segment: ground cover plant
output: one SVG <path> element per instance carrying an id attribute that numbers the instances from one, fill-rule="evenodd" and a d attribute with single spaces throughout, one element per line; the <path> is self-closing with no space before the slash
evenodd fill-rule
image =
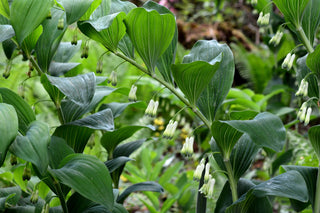
<path id="1" fill-rule="evenodd" d="M 320 155 L 320 126 L 316 125 L 318 115 L 319 99 L 320 47 L 319 42 L 320 0 L 266 0 L 250 1 L 251 7 L 255 8 L 263 40 L 269 48 L 256 54 L 247 52 L 240 44 L 229 45 L 213 40 L 198 40 L 189 51 L 179 51 L 177 22 L 174 15 L 168 8 L 149 0 L 139 7 L 129 1 L 113 0 L 0 0 L 0 39 L 3 51 L 3 77 L 0 92 L 0 162 L 1 168 L 0 211 L 8 212 L 127 212 L 132 210 L 130 199 L 152 212 L 272 212 L 280 209 L 277 205 L 299 212 L 304 211 L 320 212 L 320 178 L 318 174 L 318 159 Z M 315 153 L 315 167 L 297 164 L 291 160 L 300 154 L 296 150 L 303 141 L 305 150 Z M 250 88 L 232 88 L 236 65 L 242 68 L 241 75 L 251 81 Z M 262 157 L 271 161 L 264 164 L 269 167 L 259 174 L 257 170 L 251 173 L 252 164 L 257 167 L 257 158 Z M 302 125 L 306 126 L 310 143 L 298 132 Z M 224 1 L 215 1 L 216 11 L 223 9 Z M 75 55 L 82 58 L 81 63 L 73 62 Z M 298 87 L 291 83 L 292 79 L 298 81 Z M 282 81 L 280 85 L 272 85 L 276 80 Z M 134 113 L 126 113 L 128 107 Z M 136 192 L 144 192 L 137 195 L 130 195 Z M 18 93 L 12 87 L 19 87 Z"/>

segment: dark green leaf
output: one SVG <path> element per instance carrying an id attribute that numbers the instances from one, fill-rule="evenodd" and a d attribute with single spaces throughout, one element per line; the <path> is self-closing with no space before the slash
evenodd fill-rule
<path id="1" fill-rule="evenodd" d="M 317 74 L 317 76 L 320 76 L 320 61 L 318 60 L 320 56 L 320 45 L 318 45 L 315 50 L 315 51 L 311 53 L 307 56 L 306 63 L 309 69 L 313 72 Z M 319 0 L 318 2 L 320 2 Z M 320 6 L 319 7 L 320 9 Z"/>
<path id="2" fill-rule="evenodd" d="M 18 133 L 18 119 L 17 114 L 13 106 L 4 103 L 0 103 L 0 136 L 1 134 L 0 143 L 0 165 L 1 167 L 4 161 L 9 147 L 14 140 Z"/>
<path id="3" fill-rule="evenodd" d="M 299 84 L 300 85 L 301 80 L 307 76 L 311 71 L 307 66 L 306 62 L 308 55 L 306 55 L 298 59 L 296 63 L 297 65 L 296 77 Z M 308 96 L 311 97 L 315 97 L 319 98 L 319 93 L 318 80 L 316 76 L 314 75 L 309 75 L 306 80 L 308 81 Z"/>
<path id="4" fill-rule="evenodd" d="M 227 95 L 230 88 L 231 88 L 234 76 L 234 70 L 235 68 L 233 54 L 229 47 L 225 44 L 219 44 L 216 40 L 206 41 L 201 40 L 196 43 L 191 50 L 190 54 L 185 56 L 182 63 L 189 63 L 195 61 L 205 61 L 209 63 L 215 62 L 216 57 L 222 53 L 222 59 L 219 67 L 209 85 L 205 88 L 197 102 L 197 105 L 202 113 L 208 120 L 213 121 L 215 117 L 217 111 L 220 106 Z"/>
<path id="5" fill-rule="evenodd" d="M 111 211 L 113 207 L 114 201 L 111 178 L 108 170 L 105 165 L 94 156 L 79 154 L 73 154 L 66 157 L 61 163 L 60 169 L 54 169 L 50 171 L 64 184 L 71 187 L 80 194 L 86 198 L 103 205 L 109 210 Z"/>
<path id="6" fill-rule="evenodd" d="M 64 63 L 69 62 L 72 57 L 79 51 L 81 47 L 82 42 L 81 40 L 77 42 L 77 45 L 72 45 L 71 42 L 61 42 L 58 47 L 54 56 L 53 59 L 56 62 L 60 62 Z"/>
<path id="7" fill-rule="evenodd" d="M 92 201 L 80 195 L 80 194 L 76 192 L 71 195 L 67 202 L 67 206 L 69 211 L 69 213 L 80 213 L 78 212 L 87 213 L 110 213 L 106 207 Z M 112 207 L 115 208 L 116 208 L 116 206 Z"/>
<path id="8" fill-rule="evenodd" d="M 2 42 L 13 37 L 15 34 L 15 33 L 11 25 L 0 25 L 0 42 Z"/>
<path id="9" fill-rule="evenodd" d="M 74 153 L 73 149 L 67 145 L 66 141 L 63 139 L 55 136 L 51 136 L 51 141 L 48 148 L 49 159 L 49 163 L 50 167 L 54 169 L 58 169 L 61 161 L 67 156 Z"/>
<path id="10" fill-rule="evenodd" d="M 143 8 L 136 8 L 131 10 L 127 16 L 124 21 L 127 28 L 127 32 L 134 46 L 142 59 L 148 68 L 149 72 L 154 73 L 156 64 L 159 59 L 169 46 L 174 36 L 175 30 L 176 25 L 174 16 L 170 14 L 164 14 L 160 15 L 156 10 L 148 11 Z"/>
<path id="11" fill-rule="evenodd" d="M 50 66 L 48 71 L 51 76 L 58 76 L 56 77 L 63 75 L 74 68 L 80 65 L 80 63 L 63 63 L 55 62 L 51 62 Z"/>
<path id="12" fill-rule="evenodd" d="M 0 198 L 6 198 L 3 200 L 1 200 L 1 204 L 9 203 L 7 204 L 12 205 L 16 205 L 20 199 L 21 197 L 22 192 L 20 188 L 21 187 L 16 186 L 14 187 L 8 187 L 4 188 L 4 187 L 0 189 Z M 0 210 L 4 210 L 5 209 L 0 209 Z M 2 204 L 1 207 L 3 207 Z"/>
<path id="13" fill-rule="evenodd" d="M 42 74 L 40 79 L 43 86 L 49 95 L 51 99 L 55 104 L 59 105 L 61 101 L 65 95 L 56 87 L 52 85 L 48 78 L 46 74 Z"/>
<path id="14" fill-rule="evenodd" d="M 230 115 L 230 119 L 233 120 L 249 120 L 254 118 L 258 113 L 259 112 L 253 111 L 241 111 L 237 112 L 231 112 Z"/>
<path id="15" fill-rule="evenodd" d="M 41 175 L 45 175 L 47 168 L 49 164 L 48 147 L 50 141 L 50 137 L 49 128 L 46 124 L 39 121 L 35 121 L 30 124 L 26 136 L 17 136 L 15 140 L 10 147 L 10 151 L 18 157 L 30 162 L 36 166 L 39 171 Z"/>
<path id="16" fill-rule="evenodd" d="M 149 181 L 148 182 L 144 182 L 135 184 L 130 186 L 123 191 L 117 199 L 117 202 L 122 204 L 127 197 L 133 192 L 144 191 L 162 192 L 164 191 L 163 189 L 158 183 Z"/>
<path id="17" fill-rule="evenodd" d="M 290 150 L 284 151 L 283 152 L 278 154 L 278 156 L 272 163 L 272 168 L 271 166 L 272 170 L 271 175 L 274 175 L 277 171 L 281 165 L 289 163 L 293 157 L 293 152 L 294 150 L 292 149 L 288 149 Z"/>
<path id="18" fill-rule="evenodd" d="M 320 125 L 316 125 L 316 126 L 311 127 L 308 132 L 308 134 L 311 144 L 315 151 L 318 157 L 319 160 L 320 158 Z"/>
<path id="19" fill-rule="evenodd" d="M 114 172 L 117 169 L 125 164 L 129 161 L 132 161 L 133 159 L 127 157 L 121 156 L 119 157 L 114 158 L 111 160 L 109 160 L 105 162 L 105 164 L 107 167 L 110 173 Z"/>
<path id="20" fill-rule="evenodd" d="M 318 0 L 308 0 L 308 3 L 303 13 L 302 26 L 303 29 L 307 37 L 311 44 L 312 47 L 314 43 L 314 39 L 317 32 L 317 30 L 320 24 L 320 1 Z"/>
<path id="21" fill-rule="evenodd" d="M 107 132 L 102 136 L 101 141 L 101 145 L 109 152 L 107 153 L 112 153 L 116 146 L 124 140 L 127 139 L 133 135 L 134 133 L 143 128 L 148 128 L 153 130 L 153 127 L 149 126 L 124 126 L 126 127 L 122 127 L 112 132 Z"/>
<path id="22" fill-rule="evenodd" d="M 17 40 L 19 45 L 21 45 L 24 39 L 40 25 L 42 21 L 46 18 L 49 13 L 50 9 L 53 4 L 53 0 L 14 0 L 11 6 L 10 16 L 10 20 L 11 24 L 14 29 Z"/>
<path id="23" fill-rule="evenodd" d="M 281 151 L 285 142 L 286 136 L 286 131 L 284 127 L 280 118 L 270 113 L 265 112 L 257 115 L 253 120 L 241 121 L 234 120 L 230 121 L 219 121 L 225 123 L 232 127 L 237 129 L 237 130 L 248 134 L 253 142 L 259 146 L 269 148 L 275 151 Z"/>
<path id="24" fill-rule="evenodd" d="M 216 58 L 216 63 L 210 64 L 206 62 L 202 61 L 197 61 L 190 63 L 186 64 L 182 64 L 172 65 L 172 73 L 175 81 L 178 86 L 185 95 L 191 104 L 195 106 L 196 102 L 205 88 L 207 87 L 218 68 L 221 60 L 221 55 Z"/>
<path id="25" fill-rule="evenodd" d="M 66 16 L 67 24 L 69 25 L 75 22 L 83 16 L 92 4 L 93 0 L 57 0 L 58 3 L 63 6 L 63 7 L 66 12 Z"/>
<path id="26" fill-rule="evenodd" d="M 36 119 L 34 113 L 29 105 L 19 96 L 17 94 L 6 88 L 0 88 L 0 95 L 2 96 L 2 100 L 3 102 L 13 106 L 18 116 L 19 126 L 19 130 L 22 134 L 26 134 L 29 124 Z"/>
<path id="27" fill-rule="evenodd" d="M 225 123 L 218 121 L 214 121 L 211 127 L 211 132 L 219 148 L 222 152 L 222 154 L 225 159 L 229 159 L 232 150 L 235 145 L 239 139 L 243 134 L 244 133 L 240 131 Z"/>
<path id="28" fill-rule="evenodd" d="M 90 38 L 99 42 L 103 45 L 108 49 L 114 52 L 118 49 L 117 48 L 119 42 L 125 34 L 126 33 L 126 29 L 123 20 L 125 17 L 125 13 L 123 12 L 118 12 L 120 13 L 109 14 L 111 15 L 104 16 L 96 20 L 92 20 L 80 22 L 78 22 L 78 26 L 81 31 L 87 36 Z"/>
<path id="29" fill-rule="evenodd" d="M 2 44 L 3 49 L 5 54 L 7 58 L 7 59 L 11 59 L 14 51 L 15 51 L 17 47 L 15 43 L 10 39 L 3 41 Z"/>
<path id="30" fill-rule="evenodd" d="M 103 103 L 99 109 L 100 110 L 108 108 L 112 110 L 113 116 L 115 118 L 120 116 L 125 109 L 129 106 L 135 106 L 142 107 L 146 107 L 144 103 L 142 102 L 135 102 L 123 103 L 111 102 L 113 103 L 104 104 Z"/>
<path id="31" fill-rule="evenodd" d="M 122 144 L 117 146 L 116 147 L 113 152 L 113 156 L 114 158 L 122 156 L 124 156 L 128 157 L 136 150 L 145 142 L 145 139 L 140 139 L 142 140 L 139 140 Z"/>
<path id="32" fill-rule="evenodd" d="M 59 30 L 57 27 L 59 20 L 63 18 L 65 21 L 65 12 L 60 9 L 52 8 L 51 11 L 52 16 L 51 19 L 47 19 L 42 22 L 43 30 L 43 32 L 38 41 L 35 49 L 38 63 L 41 68 L 45 73 L 48 72 L 49 66 L 63 36 L 67 28 L 67 26 L 65 26 L 63 30 Z M 47 47 L 45 48 L 42 47 Z"/>

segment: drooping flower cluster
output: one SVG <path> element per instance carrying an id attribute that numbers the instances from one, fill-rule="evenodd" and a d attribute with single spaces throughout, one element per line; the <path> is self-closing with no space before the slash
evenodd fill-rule
<path id="1" fill-rule="evenodd" d="M 213 178 L 212 177 L 210 173 L 210 165 L 208 162 L 205 166 L 205 161 L 203 158 L 200 163 L 197 167 L 193 177 L 194 180 L 199 181 L 201 178 L 202 173 L 205 168 L 204 183 L 200 189 L 199 188 L 200 193 L 204 194 L 207 198 L 212 199 L 214 195 L 214 191 L 215 179 Z"/>
<path id="2" fill-rule="evenodd" d="M 270 39 L 269 44 L 276 46 L 279 44 L 283 36 L 283 32 L 282 32 L 278 30 L 276 34 Z"/>
<path id="3" fill-rule="evenodd" d="M 306 97 L 307 95 L 308 97 L 308 82 L 304 79 L 303 79 L 300 84 L 299 88 L 295 95 L 297 96 L 302 95 Z"/>
<path id="4" fill-rule="evenodd" d="M 213 199 L 214 195 L 214 191 L 215 179 L 211 177 L 211 176 L 210 174 L 210 178 L 208 182 L 203 184 L 199 191 L 203 194 L 209 199 Z"/>
<path id="5" fill-rule="evenodd" d="M 187 157 L 187 158 L 192 156 L 193 155 L 193 151 L 194 137 L 187 137 L 184 144 L 183 145 L 183 146 L 181 150 L 181 154 L 186 157 Z"/>
<path id="6" fill-rule="evenodd" d="M 309 105 L 306 103 L 308 102 L 304 102 L 299 110 L 297 114 L 297 116 L 300 121 L 300 122 L 304 122 L 305 127 L 310 121 L 310 117 L 312 112 L 312 108 L 307 106 Z"/>
<path id="7" fill-rule="evenodd" d="M 163 134 L 163 137 L 168 139 L 172 139 L 174 135 L 176 129 L 178 125 L 178 122 L 173 120 L 170 120 L 168 125 L 167 125 L 165 130 Z"/>
<path id="8" fill-rule="evenodd" d="M 265 26 L 269 24 L 270 14 L 271 13 L 268 13 L 264 15 L 263 12 L 260 12 L 259 15 L 257 22 L 258 25 L 261 26 Z"/>
<path id="9" fill-rule="evenodd" d="M 285 69 L 289 71 L 292 67 L 293 65 L 293 63 L 295 59 L 296 55 L 294 54 L 288 53 L 282 64 L 282 69 Z"/>
<path id="10" fill-rule="evenodd" d="M 145 115 L 152 117 L 155 117 L 156 115 L 159 104 L 159 102 L 158 101 L 154 101 L 152 98 L 149 103 L 145 112 Z"/>

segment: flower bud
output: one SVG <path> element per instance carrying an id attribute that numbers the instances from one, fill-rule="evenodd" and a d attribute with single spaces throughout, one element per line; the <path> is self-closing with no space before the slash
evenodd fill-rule
<path id="1" fill-rule="evenodd" d="M 64 19 L 62 18 L 58 20 L 58 25 L 57 26 L 58 30 L 63 30 L 64 28 Z"/>
<path id="2" fill-rule="evenodd" d="M 33 191 L 30 199 L 31 203 L 35 204 L 36 203 L 38 202 L 39 192 L 37 188 L 35 191 Z"/>
<path id="3" fill-rule="evenodd" d="M 276 34 L 270 39 L 269 44 L 275 46 L 277 46 L 280 42 L 282 38 L 283 34 L 284 33 L 278 30 Z"/>
<path id="4" fill-rule="evenodd" d="M 151 99 L 145 111 L 145 115 L 150 116 L 152 115 L 152 113 L 154 106 L 155 103 L 153 99 Z"/>
<path id="5" fill-rule="evenodd" d="M 101 58 L 100 60 L 98 60 L 96 69 L 96 73 L 102 73 L 103 69 L 103 62 Z"/>
<path id="6" fill-rule="evenodd" d="M 289 63 L 290 63 L 292 55 L 290 54 L 292 53 L 288 53 L 284 60 L 282 64 L 282 69 L 290 70 L 291 68 Z"/>
<path id="7" fill-rule="evenodd" d="M 205 168 L 205 172 L 204 181 L 206 184 L 209 180 L 210 176 L 210 165 L 211 164 L 207 163 Z"/>
<path id="8" fill-rule="evenodd" d="M 184 144 L 183 145 L 182 149 L 181 150 L 181 154 L 186 157 L 187 157 L 187 158 L 192 156 L 194 152 L 193 150 L 194 138 L 195 137 L 187 137 Z"/>
<path id="9" fill-rule="evenodd" d="M 268 13 L 264 15 L 263 16 L 263 12 L 260 12 L 259 15 L 257 22 L 258 25 L 261 26 L 265 26 L 269 24 L 270 14 L 271 13 Z"/>
<path id="10" fill-rule="evenodd" d="M 77 31 L 75 31 L 75 33 L 73 35 L 71 43 L 73 45 L 77 45 L 78 38 L 77 33 Z"/>
<path id="11" fill-rule="evenodd" d="M 163 134 L 164 138 L 171 139 L 173 138 L 175 132 L 178 125 L 178 122 L 176 121 L 170 120 L 168 125 L 167 125 L 165 130 Z"/>
<path id="12" fill-rule="evenodd" d="M 159 105 L 159 101 L 156 101 L 154 104 L 152 112 L 152 117 L 155 117 L 157 113 L 157 110 Z"/>
<path id="13" fill-rule="evenodd" d="M 49 211 L 50 207 L 48 203 L 46 203 L 43 207 L 41 213 L 49 213 Z"/>
<path id="14" fill-rule="evenodd" d="M 108 84 L 109 83 L 111 82 L 112 86 L 116 86 L 117 84 L 117 73 L 114 71 L 112 71 L 108 80 Z"/>
<path id="15" fill-rule="evenodd" d="M 15 155 L 11 154 L 10 159 L 10 163 L 12 166 L 17 165 L 17 157 Z"/>
<path id="16" fill-rule="evenodd" d="M 308 125 L 310 121 L 310 117 L 312 112 L 312 108 L 310 107 L 309 106 L 306 113 L 305 122 L 304 120 L 304 125 L 307 126 Z"/>
<path id="17" fill-rule="evenodd" d="M 50 10 L 46 18 L 47 19 L 51 19 L 52 17 L 51 10 Z"/>
<path id="18" fill-rule="evenodd" d="M 83 47 L 81 55 L 81 58 L 88 58 L 89 48 L 88 43 L 87 45 L 87 41 Z"/>
<path id="19" fill-rule="evenodd" d="M 133 85 L 132 86 L 129 93 L 128 97 L 129 101 L 133 101 L 133 102 L 137 101 L 136 93 L 137 89 L 137 86 Z"/>
<path id="20" fill-rule="evenodd" d="M 307 102 L 304 102 L 298 112 L 297 117 L 300 121 L 301 122 L 303 122 L 305 119 L 307 108 L 308 104 L 307 106 Z"/>
<path id="21" fill-rule="evenodd" d="M 208 183 L 208 185 L 206 197 L 210 199 L 212 199 L 214 196 L 214 191 L 215 179 L 213 178 L 211 178 Z"/>
<path id="22" fill-rule="evenodd" d="M 27 180 L 28 182 L 31 178 L 31 170 L 25 167 L 23 173 L 22 177 L 23 181 Z"/>
<path id="23" fill-rule="evenodd" d="M 256 5 L 258 0 L 251 0 L 251 5 L 255 6 Z"/>
<path id="24" fill-rule="evenodd" d="M 193 176 L 193 180 L 198 181 L 201 179 L 202 173 L 204 169 L 205 166 L 204 163 L 205 162 L 203 158 L 198 166 L 197 166 Z"/>
<path id="25" fill-rule="evenodd" d="M 297 96 L 302 95 L 306 97 L 307 95 L 308 97 L 308 82 L 304 79 L 303 79 L 300 84 L 299 88 L 295 95 Z"/>

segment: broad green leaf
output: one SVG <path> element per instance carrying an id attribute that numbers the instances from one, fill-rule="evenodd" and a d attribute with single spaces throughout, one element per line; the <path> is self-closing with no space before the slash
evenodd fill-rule
<path id="1" fill-rule="evenodd" d="M 153 129 L 152 127 L 148 126 L 124 126 L 126 127 L 122 127 L 112 132 L 105 132 L 101 139 L 101 144 L 108 152 L 110 154 L 113 152 L 117 145 L 121 143 L 123 140 L 127 139 L 133 135 L 134 133 L 143 128 L 148 128 Z"/>
<path id="2" fill-rule="evenodd" d="M 2 187 L 0 190 L 1 205 L 0 207 L 4 207 L 3 205 L 6 203 L 13 206 L 17 204 L 19 201 L 21 197 L 22 193 L 21 189 L 17 186 L 13 186 L 15 187 Z M 5 208 L 0 208 L 1 211 L 5 210 L 3 209 Z M 2 199 L 3 198 L 5 199 Z"/>
<path id="3" fill-rule="evenodd" d="M 148 11 L 143 8 L 134 8 L 130 12 L 124 20 L 125 24 L 127 28 L 127 32 L 134 46 L 147 67 L 150 73 L 154 73 L 156 64 L 159 59 L 169 46 L 173 38 L 175 31 L 176 24 L 174 16 L 170 14 L 159 14 L 156 10 Z"/>
<path id="4" fill-rule="evenodd" d="M 284 15 L 286 21 L 289 22 L 288 25 L 291 29 L 297 28 L 301 24 L 304 10 L 306 7 L 309 1 L 310 0 L 294 0 L 296 1 L 288 0 L 273 0 L 273 1 L 278 8 Z"/>
<path id="5" fill-rule="evenodd" d="M 304 9 L 302 21 L 302 27 L 307 37 L 311 44 L 312 47 L 314 43 L 314 39 L 317 32 L 318 28 L 320 24 L 320 1 L 318 0 L 308 0 L 308 3 L 305 9 Z"/>
<path id="6" fill-rule="evenodd" d="M 9 19 L 10 17 L 10 10 L 8 0 L 0 0 L 0 14 L 6 18 Z"/>
<path id="7" fill-rule="evenodd" d="M 290 150 L 287 150 L 277 154 L 277 158 L 272 162 L 271 171 L 271 175 L 274 176 L 274 175 L 277 171 L 281 165 L 288 164 L 292 159 L 294 154 L 293 151 L 295 150 L 291 149 L 288 149 Z"/>
<path id="8" fill-rule="evenodd" d="M 229 47 L 225 44 L 219 44 L 216 40 L 207 41 L 201 40 L 196 43 L 191 50 L 190 54 L 185 56 L 182 63 L 190 63 L 196 61 L 205 61 L 209 63 L 215 62 L 215 59 L 222 53 L 222 58 L 218 69 L 212 79 L 210 83 L 204 90 L 201 94 L 197 102 L 197 105 L 202 113 L 209 121 L 213 121 L 215 117 L 217 111 L 220 106 L 227 95 L 230 88 L 231 88 L 234 76 L 234 70 L 235 68 L 233 54 Z"/>
<path id="9" fill-rule="evenodd" d="M 290 171 L 275 177 L 269 180 L 259 184 L 253 187 L 236 202 L 229 207 L 226 212 L 261 212 L 261 205 L 257 206 L 256 198 L 263 198 L 267 196 L 272 196 L 283 197 L 298 200 L 304 202 L 308 201 L 309 196 L 308 195 L 307 187 L 302 175 L 296 171 Z M 248 210 L 254 208 L 256 210 Z M 260 211 L 256 208 L 260 208 Z"/>
<path id="10" fill-rule="evenodd" d="M 38 27 L 25 38 L 21 46 L 23 50 L 27 55 L 31 55 L 32 49 L 33 51 L 35 47 L 37 42 L 43 31 L 43 27 L 41 25 Z"/>
<path id="11" fill-rule="evenodd" d="M 145 103 L 141 102 L 133 102 L 125 103 L 111 102 L 113 103 L 104 104 L 103 103 L 99 109 L 100 110 L 104 109 L 109 108 L 112 110 L 113 116 L 115 118 L 120 116 L 125 109 L 129 106 L 137 107 L 141 107 L 146 108 Z"/>
<path id="12" fill-rule="evenodd" d="M 14 0 L 11 6 L 10 16 L 10 20 L 11 24 L 14 29 L 18 44 L 21 45 L 24 39 L 40 25 L 42 21 L 46 18 L 49 13 L 50 9 L 53 4 L 53 0 Z"/>
<path id="13" fill-rule="evenodd" d="M 15 34 L 15 33 L 11 25 L 0 25 L 0 42 L 2 42 L 13 37 Z"/>
<path id="14" fill-rule="evenodd" d="M 317 76 L 320 76 L 320 63 L 319 59 L 320 55 L 320 45 L 318 45 L 315 50 L 315 51 L 311 53 L 307 56 L 306 63 L 308 67 L 312 72 L 317 74 Z M 320 9 L 320 6 L 319 7 Z"/>
<path id="15" fill-rule="evenodd" d="M 90 6 L 88 10 L 86 12 L 80 19 L 80 21 L 87 20 L 89 20 L 91 15 L 100 5 L 102 1 L 103 0 L 93 0 L 93 1 Z"/>
<path id="16" fill-rule="evenodd" d="M 4 103 L 0 103 L 0 136 L 1 134 L 0 143 L 0 165 L 1 167 L 4 161 L 9 147 L 14 140 L 18 133 L 18 119 L 17 114 L 13 106 Z"/>
<path id="17" fill-rule="evenodd" d="M 158 183 L 149 181 L 148 182 L 144 182 L 135 184 L 130 186 L 123 191 L 117 199 L 117 202 L 122 204 L 127 197 L 133 192 L 146 191 L 161 192 L 165 191 L 163 189 Z"/>
<path id="18" fill-rule="evenodd" d="M 58 77 L 54 77 L 47 75 L 48 80 L 50 81 L 52 85 L 56 86 L 66 97 L 75 103 L 80 105 L 85 104 L 89 104 L 94 96 L 96 84 L 94 83 L 96 82 L 94 73 L 89 73 L 81 75 L 80 75 L 73 77 L 68 77 L 62 78 Z"/>
<path id="19" fill-rule="evenodd" d="M 69 71 L 75 68 L 81 64 L 79 63 L 63 63 L 55 62 L 51 62 L 50 66 L 48 71 L 51 76 L 57 76 L 57 77 L 65 74 Z"/>
<path id="20" fill-rule="evenodd" d="M 6 57 L 10 60 L 12 57 L 13 53 L 16 49 L 17 47 L 15 43 L 10 39 L 3 41 L 2 44 L 3 49 Z"/>
<path id="21" fill-rule="evenodd" d="M 61 161 L 66 157 L 71 154 L 74 154 L 74 152 L 72 148 L 68 146 L 65 140 L 61 138 L 54 136 L 52 136 L 51 139 L 48 149 L 49 159 L 49 164 L 52 169 L 58 169 Z"/>
<path id="22" fill-rule="evenodd" d="M 87 36 L 90 38 L 99 42 L 103 45 L 108 49 L 114 52 L 118 49 L 117 48 L 119 42 L 125 34 L 126 33 L 126 29 L 123 20 L 125 17 L 125 13 L 123 12 L 118 12 L 120 13 L 109 14 L 111 15 L 104 16 L 96 20 L 91 20 L 80 22 L 78 22 L 78 26 L 81 31 Z"/>
<path id="23" fill-rule="evenodd" d="M 73 154 L 68 156 L 62 161 L 59 169 L 54 169 L 50 171 L 64 184 L 72 188 L 77 192 L 86 198 L 103 205 L 109 210 L 111 211 L 113 207 L 114 201 L 111 178 L 108 170 L 105 165 L 94 156 L 79 154 Z"/>
<path id="24" fill-rule="evenodd" d="M 128 161 L 132 161 L 133 159 L 127 157 L 121 156 L 119 157 L 117 157 L 112 159 L 105 162 L 105 164 L 107 167 L 110 173 L 114 172 L 117 169 L 125 165 Z"/>
<path id="25" fill-rule="evenodd" d="M 308 82 L 308 96 L 311 97 L 315 97 L 320 98 L 319 94 L 318 77 L 317 79 L 316 75 L 309 75 L 312 71 L 308 68 L 306 63 L 308 56 L 309 55 L 305 55 L 297 60 L 296 65 L 297 63 L 296 77 L 299 84 L 300 86 L 301 81 L 308 75 L 307 79 L 306 79 Z"/>
<path id="26" fill-rule="evenodd" d="M 59 105 L 61 101 L 64 97 L 65 95 L 56 87 L 52 85 L 48 78 L 46 74 L 42 74 L 40 79 L 43 86 L 49 95 L 51 99 L 55 104 Z"/>
<path id="27" fill-rule="evenodd" d="M 29 124 L 36 119 L 35 115 L 30 106 L 18 95 L 12 91 L 6 88 L 0 88 L 0 95 L 2 96 L 2 100 L 3 102 L 13 106 L 18 116 L 19 128 L 19 132 L 25 135 L 27 131 Z"/>
<path id="28" fill-rule="evenodd" d="M 12 144 L 10 147 L 10 152 L 21 158 L 26 161 L 28 161 L 35 165 L 39 171 L 41 175 L 44 175 L 46 172 L 49 164 L 48 147 L 50 141 L 50 137 L 49 128 L 46 124 L 39 121 L 35 121 L 30 124 L 26 136 L 17 136 L 16 140 Z"/>
<path id="29" fill-rule="evenodd" d="M 67 202 L 67 205 L 69 213 L 89 212 L 92 213 L 110 213 L 106 207 L 92 201 L 80 195 L 79 193 L 75 192 L 70 197 Z M 115 208 L 115 207 L 116 206 L 112 207 Z"/>
<path id="30" fill-rule="evenodd" d="M 241 132 L 246 133 L 250 136 L 251 140 L 256 144 L 261 147 L 266 147 L 271 149 L 275 151 L 281 151 L 285 142 L 286 136 L 286 131 L 279 117 L 267 112 L 258 114 L 253 120 L 240 121 L 242 120 L 221 121 L 219 122 L 225 123 Z"/>
<path id="31" fill-rule="evenodd" d="M 58 3 L 63 6 L 63 7 L 66 12 L 66 16 L 67 24 L 70 25 L 75 22 L 83 16 L 90 7 L 92 3 L 95 0 L 57 0 Z"/>
<path id="32" fill-rule="evenodd" d="M 172 73 L 175 81 L 178 86 L 187 98 L 192 105 L 195 106 L 196 102 L 205 88 L 206 88 L 211 81 L 219 66 L 221 58 L 222 57 L 218 57 L 217 62 L 212 65 L 206 62 L 202 61 L 197 61 L 190 63 L 186 64 L 182 64 L 172 65 Z"/>
<path id="33" fill-rule="evenodd" d="M 60 9 L 52 8 L 51 11 L 52 16 L 51 19 L 47 19 L 42 22 L 43 30 L 43 32 L 38 41 L 35 50 L 37 57 L 38 64 L 45 73 L 48 72 L 49 67 L 53 57 L 65 32 L 67 28 L 66 23 L 63 30 L 59 30 L 57 27 L 59 20 L 63 18 L 65 22 L 65 15 L 64 11 Z M 47 48 L 42 48 L 45 47 Z"/>
<path id="34" fill-rule="evenodd" d="M 61 104 L 62 111 L 64 120 L 66 122 L 70 122 L 75 120 L 79 118 L 83 115 L 88 112 L 90 112 L 95 109 L 102 99 L 110 94 L 115 91 L 117 91 L 117 89 L 109 87 L 103 86 L 97 86 L 95 90 L 94 96 L 89 104 L 80 104 L 80 105 L 75 103 L 71 100 L 67 99 L 64 99 Z"/>
<path id="35" fill-rule="evenodd" d="M 309 199 L 308 203 L 311 203 L 312 207 L 313 208 L 314 208 L 315 202 L 319 202 L 317 201 L 315 201 L 316 183 L 317 182 L 318 168 L 314 167 L 300 166 L 286 165 L 282 166 L 282 168 L 287 172 L 291 170 L 297 171 L 302 175 L 307 186 L 308 193 L 309 195 Z"/>
<path id="36" fill-rule="evenodd" d="M 79 51 L 81 47 L 82 42 L 81 40 L 77 42 L 77 45 L 72 45 L 71 42 L 61 42 L 58 47 L 54 56 L 53 59 L 54 62 L 60 62 L 64 63 L 69 62 L 74 55 Z"/>
<path id="37" fill-rule="evenodd" d="M 146 139 L 143 139 L 139 140 L 122 144 L 121 144 L 117 146 L 116 147 L 113 152 L 113 156 L 114 158 L 122 156 L 124 156 L 128 157 L 144 143 Z"/>
<path id="38" fill-rule="evenodd" d="M 157 62 L 157 67 L 159 71 L 164 79 L 166 81 L 172 84 L 173 82 L 171 67 L 172 63 L 174 65 L 176 48 L 178 40 L 178 30 L 176 25 L 175 30 L 174 36 L 172 40 L 172 41 L 167 49 L 161 57 Z M 174 16 L 174 14 L 167 8 L 152 1 L 147 1 L 142 7 L 148 10 L 155 10 L 159 12 L 161 14 L 170 14 Z"/>
<path id="39" fill-rule="evenodd" d="M 109 0 L 102 0 L 100 5 L 99 6 L 91 15 L 90 19 L 92 20 L 96 20 L 100 18 L 109 14 L 111 1 Z"/>
<path id="40" fill-rule="evenodd" d="M 254 117 L 259 113 L 255 111 L 243 111 L 239 112 L 231 112 L 230 115 L 230 119 L 233 120 L 249 120 L 254 118 Z"/>
<path id="41" fill-rule="evenodd" d="M 224 159 L 229 159 L 230 157 L 231 152 L 233 148 L 243 134 L 244 133 L 240 131 L 225 123 L 219 121 L 215 121 L 212 123 L 211 130 L 212 136 L 213 136 L 219 148 L 222 152 Z"/>
<path id="42" fill-rule="evenodd" d="M 132 59 L 134 59 L 135 55 L 134 57 L 134 47 L 131 41 L 129 36 L 127 35 L 129 34 L 125 34 L 121 40 L 120 40 L 118 44 L 118 48 L 128 57 Z"/>
<path id="43" fill-rule="evenodd" d="M 308 130 L 308 134 L 311 144 L 315 151 L 318 157 L 319 160 L 320 158 L 320 125 L 317 125 L 312 127 Z"/>

